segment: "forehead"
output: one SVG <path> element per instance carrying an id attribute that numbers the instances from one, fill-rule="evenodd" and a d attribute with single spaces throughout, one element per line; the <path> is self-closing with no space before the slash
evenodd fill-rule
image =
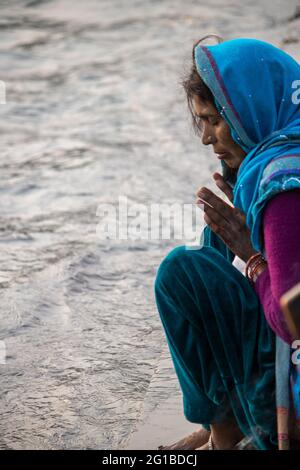
<path id="1" fill-rule="evenodd" d="M 197 95 L 192 98 L 192 102 L 193 108 L 196 114 L 200 116 L 207 116 L 219 114 L 216 108 L 212 103 L 201 100 Z"/>

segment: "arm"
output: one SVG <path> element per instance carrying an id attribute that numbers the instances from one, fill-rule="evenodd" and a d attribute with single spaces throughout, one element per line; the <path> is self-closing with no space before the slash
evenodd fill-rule
<path id="1" fill-rule="evenodd" d="M 255 290 L 262 304 L 267 321 L 276 334 L 289 343 L 293 340 L 287 328 L 279 303 L 280 297 L 288 290 L 300 281 L 300 189 L 290 191 L 278 194 L 267 203 L 264 213 L 263 220 L 263 226 L 265 249 L 265 254 L 268 262 L 268 266 L 264 271 L 259 274 L 255 284 Z"/>
<path id="2" fill-rule="evenodd" d="M 264 213 L 263 224 L 263 229 L 265 245 L 265 255 L 268 261 L 267 268 L 262 271 L 263 266 L 259 268 L 262 272 L 256 272 L 258 276 L 255 285 L 255 290 L 262 304 L 266 318 L 272 329 L 286 342 L 290 343 L 292 339 L 285 323 L 284 317 L 279 305 L 279 300 L 283 294 L 300 281 L 300 188 L 275 195 L 272 199 L 267 202 Z M 197 191 L 198 203 L 205 201 L 210 205 L 204 205 L 204 220 L 214 233 L 218 235 L 231 251 L 243 261 L 247 261 L 255 252 L 251 242 L 250 231 L 246 224 L 246 216 L 237 209 L 229 205 L 207 188 L 203 187 Z M 233 197 L 232 190 L 220 174 L 216 173 L 213 176 L 219 189 L 232 201 Z"/>

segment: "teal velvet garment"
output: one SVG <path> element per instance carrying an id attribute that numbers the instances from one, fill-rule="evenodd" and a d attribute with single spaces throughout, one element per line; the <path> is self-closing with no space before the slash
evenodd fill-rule
<path id="1" fill-rule="evenodd" d="M 155 296 L 158 309 L 165 332 L 170 352 L 183 395 L 183 407 L 185 416 L 190 422 L 203 424 L 208 430 L 210 424 L 228 420 L 234 417 L 245 436 L 249 436 L 258 449 L 275 449 L 277 444 L 276 425 L 275 381 L 275 336 L 266 322 L 262 308 L 254 291 L 245 276 L 232 265 L 234 255 L 216 234 L 207 225 L 202 234 L 202 248 L 192 250 L 182 246 L 173 249 L 162 262 L 158 270 L 155 283 Z"/>
<path id="2" fill-rule="evenodd" d="M 280 49 L 268 43 L 255 39 L 240 38 L 231 40 L 212 46 L 197 45 L 194 52 L 196 66 L 199 74 L 213 94 L 216 106 L 222 116 L 229 124 L 233 140 L 245 150 L 246 156 L 239 167 L 234 188 L 234 206 L 245 212 L 247 224 L 251 232 L 252 244 L 257 251 L 264 253 L 262 227 L 262 218 L 263 210 L 268 200 L 278 193 L 300 187 L 300 65 L 289 55 Z"/>

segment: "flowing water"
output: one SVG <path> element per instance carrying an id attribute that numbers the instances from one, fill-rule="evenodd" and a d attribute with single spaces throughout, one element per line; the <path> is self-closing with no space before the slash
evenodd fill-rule
<path id="1" fill-rule="evenodd" d="M 278 27 L 292 14 L 296 1 L 184 0 L 18 0 L 0 0 L 0 81 L 6 88 L 6 104 L 1 104 L 0 210 L 0 246 L 1 340 L 6 349 L 6 364 L 1 364 L 0 449 L 119 448 L 127 439 L 138 417 L 165 340 L 154 302 L 153 283 L 160 259 L 179 242 L 164 240 L 101 240 L 96 231 L 98 222 L 97 207 L 104 203 L 116 204 L 120 195 L 127 196 L 130 203 L 145 204 L 174 201 L 193 202 L 196 188 L 210 182 L 210 173 L 218 168 L 212 154 L 201 147 L 191 131 L 180 81 L 190 59 L 192 42 L 208 32 L 217 32 L 226 38 L 251 35 Z"/>

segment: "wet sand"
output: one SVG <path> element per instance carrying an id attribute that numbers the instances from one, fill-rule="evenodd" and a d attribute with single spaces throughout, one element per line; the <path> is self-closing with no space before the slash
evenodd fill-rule
<path id="1" fill-rule="evenodd" d="M 142 413 L 138 420 L 136 428 L 129 437 L 126 449 L 157 449 L 159 445 L 166 445 L 175 442 L 184 436 L 200 428 L 200 424 L 193 424 L 188 422 L 184 417 L 182 411 L 182 398 L 177 379 L 174 372 L 172 363 L 167 350 L 165 349 L 162 354 L 160 361 L 150 385 L 144 401 Z"/>

